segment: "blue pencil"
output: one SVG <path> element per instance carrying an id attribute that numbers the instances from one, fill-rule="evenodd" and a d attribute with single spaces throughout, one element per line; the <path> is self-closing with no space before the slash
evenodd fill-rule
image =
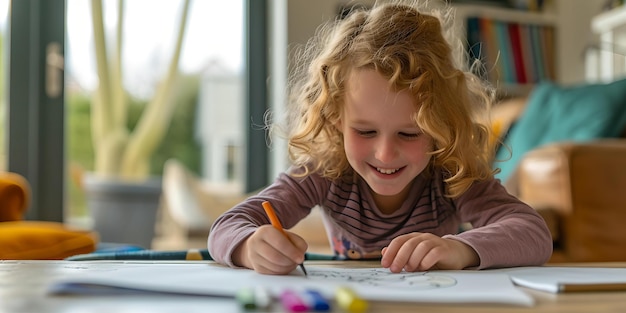
<path id="1" fill-rule="evenodd" d="M 191 260 L 213 260 L 209 253 L 208 249 L 191 249 L 189 250 L 165 251 L 144 250 L 136 251 L 110 252 L 83 254 L 70 257 L 65 260 L 71 261 L 81 261 L 104 260 Z"/>

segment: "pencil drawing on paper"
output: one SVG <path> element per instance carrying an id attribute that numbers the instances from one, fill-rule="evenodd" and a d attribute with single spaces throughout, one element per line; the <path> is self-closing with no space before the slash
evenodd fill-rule
<path id="1" fill-rule="evenodd" d="M 357 270 L 352 270 L 340 269 L 342 270 L 310 268 L 308 275 L 310 279 L 319 279 L 341 281 L 354 283 L 371 286 L 382 286 L 396 288 L 425 289 L 431 289 L 451 287 L 457 284 L 456 279 L 450 276 L 436 273 L 422 272 L 414 272 L 392 273 L 386 269 L 377 268 Z"/>

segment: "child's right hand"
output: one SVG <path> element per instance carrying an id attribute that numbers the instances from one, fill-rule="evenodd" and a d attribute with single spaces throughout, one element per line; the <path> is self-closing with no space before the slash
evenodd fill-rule
<path id="1" fill-rule="evenodd" d="M 234 250 L 232 257 L 233 262 L 237 265 L 253 269 L 258 273 L 267 274 L 287 274 L 293 271 L 298 265 L 304 261 L 304 255 L 308 247 L 308 245 L 302 237 L 288 231 L 284 231 L 291 237 L 289 239 L 282 234 L 279 230 L 270 225 L 264 225 L 259 227 L 256 231 Z"/>
<path id="2" fill-rule="evenodd" d="M 395 237 L 387 247 L 383 248 L 382 253 L 381 265 L 395 273 L 405 270 L 409 272 L 420 271 L 424 271 L 433 269 L 448 270 L 460 270 L 465 268 L 479 265 L 480 261 L 479 257 L 475 250 L 468 245 L 460 241 L 452 239 L 442 238 L 436 235 L 429 233 L 415 232 Z"/>

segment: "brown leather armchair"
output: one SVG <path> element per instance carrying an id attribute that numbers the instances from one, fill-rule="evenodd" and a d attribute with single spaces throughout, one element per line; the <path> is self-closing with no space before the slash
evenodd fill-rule
<path id="1" fill-rule="evenodd" d="M 620 138 L 605 138 L 582 142 L 569 141 L 552 143 L 535 148 L 522 157 L 514 172 L 504 183 L 508 191 L 536 209 L 545 219 L 551 231 L 554 242 L 554 252 L 550 262 L 585 262 L 626 261 L 626 128 Z M 505 133 L 508 126 L 524 113 L 527 98 L 516 98 L 504 101 L 494 107 L 492 119 L 500 122 L 499 126 Z"/>
<path id="2" fill-rule="evenodd" d="M 553 236 L 555 247 L 551 262 L 581 262 L 626 261 L 626 137 L 617 139 L 602 139 L 583 143 L 563 142 L 548 145 L 535 149 L 523 157 L 515 176 L 518 197 L 535 208 L 546 220 Z"/>

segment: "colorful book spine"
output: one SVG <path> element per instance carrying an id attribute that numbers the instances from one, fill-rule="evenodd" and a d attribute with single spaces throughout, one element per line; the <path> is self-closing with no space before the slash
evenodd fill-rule
<path id="1" fill-rule="evenodd" d="M 543 28 L 544 60 L 545 60 L 544 64 L 546 68 L 547 72 L 547 77 L 551 80 L 556 80 L 555 50 L 554 33 L 554 27 L 544 26 Z"/>
<path id="2" fill-rule="evenodd" d="M 532 49 L 535 68 L 535 72 L 537 77 L 537 81 L 542 81 L 548 78 L 545 73 L 544 56 L 543 57 L 542 41 L 540 32 L 542 26 L 538 25 L 530 25 L 529 30 L 530 30 L 531 44 Z"/>
<path id="3" fill-rule="evenodd" d="M 500 51 L 503 73 L 505 83 L 516 83 L 516 75 L 512 56 L 507 23 L 502 21 L 495 21 L 495 28 L 497 36 L 498 44 Z"/>
<path id="4" fill-rule="evenodd" d="M 470 67 L 476 60 L 482 61 L 482 42 L 480 37 L 479 18 L 477 17 L 469 17 L 466 19 L 467 39 L 469 58 Z"/>
<path id="5" fill-rule="evenodd" d="M 516 82 L 523 84 L 527 83 L 526 75 L 524 67 L 519 29 L 519 24 L 515 23 L 508 23 L 508 31 L 510 39 L 511 45 L 511 54 L 513 58 L 513 64 L 515 68 L 516 78 Z"/>
<path id="6" fill-rule="evenodd" d="M 471 64 L 478 59 L 481 64 L 480 74 L 496 85 L 500 83 L 511 84 L 532 84 L 548 79 L 552 80 L 556 77 L 554 31 L 553 27 L 529 23 L 513 23 L 494 19 L 479 17 L 468 17 L 466 21 L 467 31 L 467 49 Z"/>
<path id="7" fill-rule="evenodd" d="M 493 83 L 501 80 L 501 76 L 503 72 L 502 67 L 502 63 L 499 59 L 499 54 L 498 43 L 495 32 L 493 19 L 482 18 L 479 20 L 480 38 L 483 43 L 484 53 L 485 70 L 487 74 L 487 78 Z"/>
<path id="8" fill-rule="evenodd" d="M 521 48 L 524 70 L 526 74 L 527 83 L 536 83 L 538 80 L 535 69 L 535 60 L 533 56 L 533 51 L 530 33 L 530 24 L 520 24 L 519 29 Z"/>

